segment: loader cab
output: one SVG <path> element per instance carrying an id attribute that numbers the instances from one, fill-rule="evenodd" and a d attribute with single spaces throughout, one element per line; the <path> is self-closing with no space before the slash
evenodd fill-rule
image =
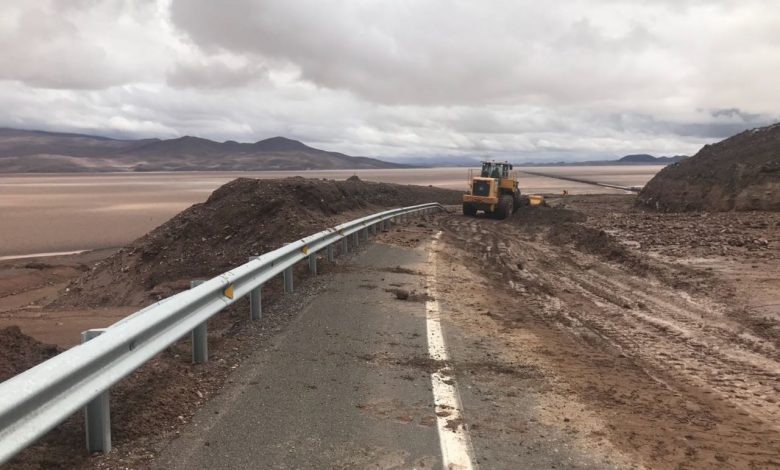
<path id="1" fill-rule="evenodd" d="M 482 163 L 482 166 L 480 175 L 481 177 L 492 178 L 500 179 L 509 178 L 509 171 L 513 168 L 511 164 L 505 163 L 500 163 L 487 161 Z"/>

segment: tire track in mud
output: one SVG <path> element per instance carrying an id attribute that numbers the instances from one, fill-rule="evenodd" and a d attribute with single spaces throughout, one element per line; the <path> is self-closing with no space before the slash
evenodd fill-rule
<path id="1" fill-rule="evenodd" d="M 536 234 L 525 232 L 511 220 L 502 222 L 487 219 L 449 216 L 441 221 L 446 240 L 475 257 L 480 269 L 501 279 L 506 286 L 521 296 L 535 320 L 558 329 L 568 330 L 575 335 L 606 348 L 613 348 L 629 358 L 652 379 L 675 394 L 694 394 L 722 400 L 726 407 L 753 424 L 739 437 L 747 448 L 770 446 L 770 459 L 778 459 L 780 410 L 780 362 L 774 344 L 745 332 L 725 314 L 730 307 L 711 300 L 701 293 L 683 295 L 660 282 L 567 246 L 554 245 L 545 241 L 543 225 Z M 722 420 L 711 418 L 718 430 L 714 435 L 701 434 L 701 440 L 736 437 L 721 429 Z"/>

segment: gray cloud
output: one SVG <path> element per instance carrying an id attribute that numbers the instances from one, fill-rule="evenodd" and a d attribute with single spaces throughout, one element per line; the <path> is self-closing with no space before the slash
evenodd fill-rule
<path id="1" fill-rule="evenodd" d="M 268 78 L 268 69 L 264 66 L 253 64 L 245 64 L 237 66 L 232 66 L 220 61 L 215 61 L 208 63 L 177 63 L 167 76 L 167 83 L 173 87 L 192 88 L 236 88 L 244 86 L 256 80 Z"/>
<path id="2" fill-rule="evenodd" d="M 0 79 L 20 81 L 37 88 L 80 89 L 99 89 L 140 80 L 148 76 L 151 68 L 157 67 L 153 59 L 158 48 L 152 46 L 154 39 L 143 35 L 144 23 L 154 16 L 157 4 L 149 0 L 138 1 L 120 0 L 101 2 L 82 0 L 59 2 L 52 0 L 42 0 L 34 2 L 5 2 L 0 16 Z M 145 64 L 138 63 L 139 56 L 145 58 Z"/>
<path id="3" fill-rule="evenodd" d="M 0 106 L 9 111 L 0 116 L 0 125 L 95 132 L 120 136 L 169 136 L 194 134 L 217 139 L 252 140 L 280 134 L 351 154 L 386 156 L 496 155 L 530 159 L 589 158 L 641 152 L 670 154 L 695 152 L 702 144 L 778 119 L 780 58 L 780 8 L 774 0 L 661 0 L 652 2 L 587 0 L 550 5 L 528 0 L 459 1 L 423 0 L 412 2 L 345 2 L 338 0 L 233 0 L 225 3 L 206 0 L 79 0 L 67 3 L 45 0 L 37 2 L 9 2 L 0 14 Z"/>

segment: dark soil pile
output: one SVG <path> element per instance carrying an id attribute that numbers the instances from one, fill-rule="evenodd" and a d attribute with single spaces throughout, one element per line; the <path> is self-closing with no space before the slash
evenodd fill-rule
<path id="1" fill-rule="evenodd" d="M 440 188 L 365 182 L 355 176 L 343 181 L 294 178 L 263 180 L 239 178 L 217 189 L 205 203 L 194 205 L 151 232 L 99 263 L 72 283 L 57 301 L 57 305 L 70 306 L 143 305 L 189 287 L 189 280 L 209 278 L 246 262 L 249 256 L 258 255 L 360 215 L 392 208 L 430 202 L 449 204 L 460 203 L 461 192 Z"/>
<path id="2" fill-rule="evenodd" d="M 60 350 L 55 346 L 41 343 L 30 337 L 22 333 L 18 326 L 11 326 L 6 328 L 0 329 L 0 383 L 58 354 Z"/>
<path id="3" fill-rule="evenodd" d="M 527 232 L 534 232 L 557 245 L 572 245 L 582 251 L 602 256 L 609 260 L 638 265 L 638 261 L 615 239 L 603 230 L 585 225 L 588 216 L 580 212 L 561 207 L 537 206 L 522 206 L 515 212 L 510 220 L 514 223 L 522 226 Z"/>
<path id="4" fill-rule="evenodd" d="M 721 142 L 703 147 L 697 154 L 690 158 L 664 168 L 642 189 L 636 204 L 667 212 L 751 210 L 780 211 L 780 123 L 771 126 L 755 129 L 738 134 Z"/>

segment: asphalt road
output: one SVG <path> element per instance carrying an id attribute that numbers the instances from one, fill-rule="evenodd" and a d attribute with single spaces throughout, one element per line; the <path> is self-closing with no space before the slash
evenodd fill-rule
<path id="1" fill-rule="evenodd" d="M 440 454 L 429 372 L 413 363 L 417 358 L 423 366 L 427 357 L 425 302 L 400 301 L 384 289 L 393 284 L 405 289 L 421 289 L 426 279 L 421 275 L 387 271 L 397 265 L 413 271 L 424 268 L 425 252 L 382 245 L 371 245 L 354 258 L 362 269 L 331 274 L 328 286 L 273 343 L 261 348 L 236 371 L 232 384 L 200 411 L 183 435 L 169 446 L 157 460 L 159 468 L 340 468 L 436 467 Z M 412 363 L 395 364 L 397 359 Z"/>

